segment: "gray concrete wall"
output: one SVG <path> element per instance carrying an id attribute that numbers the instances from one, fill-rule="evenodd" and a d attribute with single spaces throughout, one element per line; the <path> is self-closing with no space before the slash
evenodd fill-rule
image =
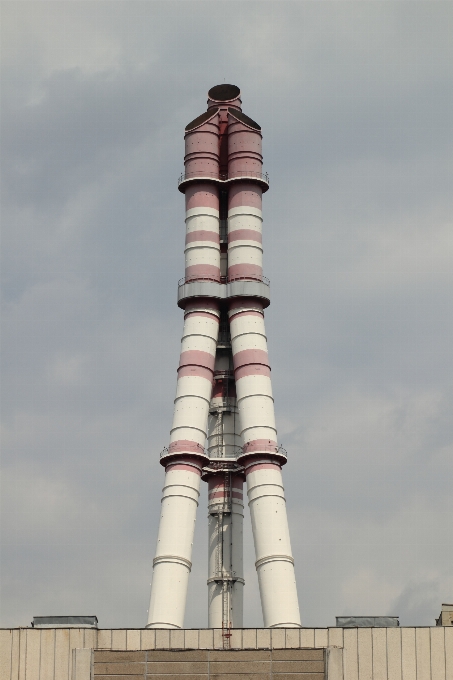
<path id="1" fill-rule="evenodd" d="M 172 650 L 124 651 L 95 651 L 93 657 L 93 672 L 94 680 L 118 680 L 122 677 L 132 680 L 288 680 L 325 680 L 325 649 L 281 649 L 277 650 L 195 650 L 176 651 Z"/>
<path id="2" fill-rule="evenodd" d="M 330 680 L 438 680 L 453 680 L 453 627 L 420 627 L 416 628 L 307 629 L 255 629 L 233 630 L 231 639 L 224 639 L 221 630 L 175 630 L 117 629 L 111 630 L 69 629 L 0 629 L 0 680 L 89 680 L 83 675 L 91 657 L 89 652 L 73 652 L 82 649 L 115 650 L 224 649 L 229 643 L 233 649 L 268 649 L 329 648 L 327 656 L 333 660 Z M 339 649 L 342 654 L 335 656 L 335 649 Z M 333 677 L 335 660 L 337 676 Z M 338 677 L 338 665 L 342 673 Z"/>

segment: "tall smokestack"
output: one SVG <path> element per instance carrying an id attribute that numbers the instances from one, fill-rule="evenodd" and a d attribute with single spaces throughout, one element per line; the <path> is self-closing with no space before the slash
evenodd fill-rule
<path id="1" fill-rule="evenodd" d="M 183 626 L 200 479 L 208 482 L 209 542 L 208 580 L 209 628 L 243 627 L 243 483 L 246 479 L 256 556 L 256 565 L 265 627 L 297 627 L 301 626 L 281 469 L 287 460 L 285 451 L 278 445 L 263 311 L 269 304 L 269 285 L 262 270 L 262 195 L 269 187 L 267 176 L 262 174 L 261 127 L 242 112 L 241 92 L 235 85 L 222 84 L 208 91 L 208 109 L 186 126 L 185 173 L 180 177 L 179 188 L 186 198 L 186 221 L 185 276 L 178 286 L 178 304 L 184 311 L 184 327 L 170 446 L 160 454 L 166 473 L 147 627 L 178 628 Z"/>

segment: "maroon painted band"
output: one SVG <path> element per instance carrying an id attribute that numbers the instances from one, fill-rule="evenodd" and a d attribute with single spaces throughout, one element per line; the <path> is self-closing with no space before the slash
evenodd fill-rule
<path id="1" fill-rule="evenodd" d="M 265 376 L 270 378 L 271 374 L 271 370 L 269 366 L 267 366 L 260 364 L 249 364 L 235 369 L 235 377 L 236 381 L 248 376 L 259 375 Z"/>
<path id="2" fill-rule="evenodd" d="M 255 241 L 261 244 L 262 242 L 262 236 L 260 232 L 255 230 L 249 229 L 238 229 L 229 232 L 228 237 L 228 244 L 239 240 L 250 241 Z"/>
<path id="3" fill-rule="evenodd" d="M 215 356 L 207 352 L 202 351 L 198 350 L 188 350 L 182 352 L 180 356 L 180 367 L 190 365 L 200 366 L 214 371 L 215 360 Z"/>
<path id="4" fill-rule="evenodd" d="M 190 243 L 201 241 L 208 242 L 212 242 L 218 244 L 220 243 L 220 236 L 218 232 L 200 229 L 193 231 L 187 233 L 185 241 L 186 245 Z"/>
<path id="5" fill-rule="evenodd" d="M 245 349 L 233 354 L 233 362 L 235 370 L 240 368 L 243 366 L 253 364 L 260 364 L 266 366 L 270 368 L 268 356 L 268 352 L 260 349 Z"/>
<path id="6" fill-rule="evenodd" d="M 205 379 L 212 383 L 213 375 L 213 371 L 207 368 L 200 366 L 190 365 L 182 366 L 177 369 L 178 379 L 184 377 L 200 377 Z"/>

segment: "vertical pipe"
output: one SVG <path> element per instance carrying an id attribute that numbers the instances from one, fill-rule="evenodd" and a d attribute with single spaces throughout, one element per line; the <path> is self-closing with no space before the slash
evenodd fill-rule
<path id="1" fill-rule="evenodd" d="M 277 445 L 277 433 L 275 424 L 274 407 L 270 374 L 270 369 L 264 323 L 264 315 L 261 302 L 252 298 L 239 298 L 230 304 L 229 316 L 235 378 L 243 448 L 244 453 L 252 454 L 266 451 L 271 452 Z"/>
<path id="2" fill-rule="evenodd" d="M 243 624 L 243 516 L 243 474 L 225 468 L 209 476 L 209 497 L 208 504 L 209 514 L 208 603 L 208 627 L 213 628 L 241 628 Z"/>
<path id="3" fill-rule="evenodd" d="M 256 561 L 264 623 L 264 627 L 286 627 L 301 626 L 294 569 L 294 561 L 292 557 L 281 468 L 279 464 L 273 400 L 262 305 L 256 300 L 235 300 L 230 307 L 230 325 L 238 404 L 244 453 L 238 460 L 245 466 L 248 500 L 250 509 L 255 547 Z"/>
<path id="4" fill-rule="evenodd" d="M 246 473 L 248 501 L 251 516 L 256 558 L 255 566 L 257 571 L 264 622 L 264 627 L 301 627 L 293 558 L 291 548 L 281 467 L 277 461 L 265 455 L 259 457 L 255 456 L 244 463 Z"/>
<path id="5" fill-rule="evenodd" d="M 220 282 L 220 247 L 219 224 L 219 194 L 218 189 L 215 185 L 206 183 L 198 183 L 187 188 L 185 197 L 186 201 L 186 228 L 185 251 L 185 274 L 186 282 L 201 279 L 208 279 Z"/>
<path id="6" fill-rule="evenodd" d="M 220 315 L 218 302 L 197 297 L 186 305 L 174 413 L 169 447 L 160 462 L 166 466 L 166 473 L 156 553 L 154 561 L 148 623 L 148 627 L 179 628 L 183 626 L 189 574 L 191 567 L 192 549 L 202 467 L 206 462 L 205 446 Z M 216 179 L 219 175 L 219 118 L 217 110 L 203 114 L 186 126 L 185 141 L 185 171 L 187 176 L 204 178 L 186 190 L 186 225 L 185 276 L 188 281 L 204 278 L 220 282 L 219 188 L 205 178 Z"/>
<path id="7" fill-rule="evenodd" d="M 228 276 L 230 280 L 245 278 L 258 280 L 262 280 L 263 270 L 262 224 L 262 189 L 258 186 L 244 181 L 235 184 L 230 188 L 228 207 Z"/>
<path id="8" fill-rule="evenodd" d="M 207 177 L 218 178 L 219 172 L 219 116 L 217 110 L 211 110 L 204 113 L 186 126 L 185 133 L 185 156 L 184 161 L 186 177 Z"/>
<path id="9" fill-rule="evenodd" d="M 240 111 L 230 108 L 228 112 L 228 171 L 230 177 L 237 177 L 248 176 L 257 177 L 261 176 L 263 159 L 262 152 L 262 140 L 261 127 L 254 121 Z"/>
<path id="10" fill-rule="evenodd" d="M 208 414 L 211 394 L 219 320 L 219 311 L 215 302 L 201 299 L 188 304 L 186 308 L 173 421 L 169 447 L 161 462 L 167 465 L 156 554 L 153 564 L 154 569 L 149 612 L 148 627 L 182 628 L 183 624 L 189 573 L 191 569 L 192 548 L 202 466 L 208 461 L 204 452 Z"/>
<path id="11" fill-rule="evenodd" d="M 262 279 L 262 189 L 256 184 L 246 178 L 261 176 L 262 168 L 262 137 L 259 125 L 240 112 L 228 110 L 228 174 L 230 178 L 244 178 L 244 180 L 233 184 L 230 189 L 228 203 L 228 275 L 230 280 L 241 278 Z"/>
<path id="12" fill-rule="evenodd" d="M 300 618 L 293 560 L 291 549 L 281 468 L 282 458 L 278 454 L 277 436 L 262 302 L 254 298 L 237 298 L 229 303 L 230 329 L 243 453 L 237 460 L 244 466 L 255 547 L 256 564 L 265 627 L 300 627 Z M 261 130 L 258 124 L 240 112 L 229 110 L 228 145 L 228 173 L 230 178 L 237 178 L 229 190 L 228 213 L 228 275 L 231 280 L 237 278 L 262 279 L 262 190 L 252 178 L 261 178 L 262 165 L 261 144 Z"/>
<path id="13" fill-rule="evenodd" d="M 187 281 L 205 278 L 220 281 L 219 199 L 219 189 L 214 183 L 201 180 L 187 188 L 185 193 L 186 213 L 185 275 Z M 185 140 L 185 173 L 190 177 L 219 178 L 219 113 L 208 112 L 208 120 L 199 121 L 201 116 L 186 127 Z"/>
<path id="14" fill-rule="evenodd" d="M 239 428 L 239 423 L 231 346 L 228 317 L 222 310 L 220 319 L 219 334 L 215 364 L 213 384 L 208 422 L 208 452 L 210 458 L 222 458 L 235 459 L 241 446 L 241 440 Z"/>
<path id="15" fill-rule="evenodd" d="M 205 444 L 207 424 L 215 360 L 215 353 L 219 323 L 219 311 L 215 302 L 201 299 L 200 302 L 191 302 L 186 306 L 184 329 L 181 344 L 181 349 L 173 423 L 170 435 L 169 453 L 192 451 L 193 446 L 203 449 Z"/>
<path id="16" fill-rule="evenodd" d="M 192 548 L 196 514 L 198 503 L 201 472 L 201 466 L 197 459 L 192 459 L 188 456 L 181 456 L 181 462 L 168 463 L 166 472 L 156 553 L 153 563 L 153 576 L 147 628 L 183 628 L 189 574 L 191 570 Z"/>
<path id="17" fill-rule="evenodd" d="M 208 468 L 204 469 L 203 479 L 207 480 L 209 485 L 208 518 L 209 543 L 208 566 L 208 627 L 225 629 L 243 627 L 243 486 L 244 476 L 242 470 L 236 465 L 236 457 L 241 443 L 234 377 L 230 335 L 227 313 L 221 312 L 221 318 L 208 426 L 208 449 L 210 460 Z"/>

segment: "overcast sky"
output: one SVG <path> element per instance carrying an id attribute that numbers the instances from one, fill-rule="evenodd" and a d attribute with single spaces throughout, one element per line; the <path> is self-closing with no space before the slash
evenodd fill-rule
<path id="1" fill-rule="evenodd" d="M 96 614 L 102 627 L 142 627 L 146 622 L 163 476 L 157 457 L 169 438 L 183 318 L 176 304 L 177 281 L 184 273 L 184 198 L 177 190 L 177 177 L 183 167 L 183 126 L 206 109 L 206 90 L 220 82 L 241 87 L 244 111 L 263 126 L 265 163 L 272 185 L 264 200 L 264 272 L 271 280 L 272 303 L 266 314 L 279 439 L 290 455 L 284 475 L 303 626 L 333 626 L 337 615 L 399 615 L 403 625 L 432 625 L 441 605 L 453 598 L 452 470 L 453 466 L 453 313 L 452 148 L 453 2 L 180 2 L 88 1 L 72 2 L 4 2 L 2 28 L 3 277 L 2 348 L 2 626 L 28 625 L 34 615 Z M 207 491 L 202 490 L 185 626 L 207 626 Z M 246 515 L 245 626 L 262 626 L 249 519 Z"/>

